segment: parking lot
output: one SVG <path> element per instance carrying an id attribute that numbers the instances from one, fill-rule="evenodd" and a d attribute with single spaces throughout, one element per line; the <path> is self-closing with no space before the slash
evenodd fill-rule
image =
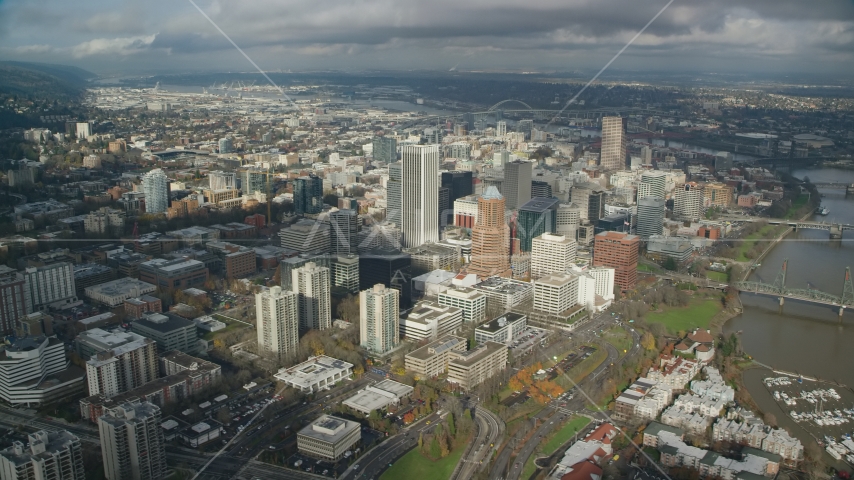
<path id="1" fill-rule="evenodd" d="M 526 355 L 531 352 L 533 347 L 537 345 L 544 346 L 548 344 L 548 337 L 551 332 L 547 330 L 531 326 L 527 326 L 519 335 L 515 337 L 513 343 L 511 343 L 510 348 L 513 355 L 517 357 Z"/>

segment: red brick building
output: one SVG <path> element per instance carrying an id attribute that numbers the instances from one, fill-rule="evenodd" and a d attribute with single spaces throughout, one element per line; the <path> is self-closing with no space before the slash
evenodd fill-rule
<path id="1" fill-rule="evenodd" d="M 147 295 L 144 295 L 137 298 L 131 298 L 124 301 L 124 310 L 128 319 L 133 319 L 142 318 L 144 313 L 149 312 L 162 312 L 162 303 L 159 298 Z"/>
<path id="2" fill-rule="evenodd" d="M 622 290 L 629 290 L 635 286 L 637 278 L 637 266 L 639 253 L 640 237 L 630 234 L 607 231 L 594 236 L 594 252 L 593 265 L 610 267 L 615 269 L 615 284 Z"/>
<path id="3" fill-rule="evenodd" d="M 261 214 L 256 214 L 249 216 L 245 217 L 244 222 L 245 224 L 255 226 L 256 229 L 260 230 L 266 226 L 266 216 Z"/>

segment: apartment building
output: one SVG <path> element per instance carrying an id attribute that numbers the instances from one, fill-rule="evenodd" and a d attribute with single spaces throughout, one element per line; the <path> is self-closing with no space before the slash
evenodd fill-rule
<path id="1" fill-rule="evenodd" d="M 107 410 L 98 422 L 104 471 L 107 480 L 141 480 L 165 478 L 167 473 L 164 435 L 161 426 L 161 416 L 159 407 L 147 402 L 129 402 Z"/>
<path id="2" fill-rule="evenodd" d="M 25 446 L 22 441 L 13 440 L 12 445 L 0 451 L 0 477 L 7 480 L 85 480 L 82 446 L 78 437 L 65 430 L 56 430 L 52 431 L 40 430 L 27 435 L 28 442 Z"/>
<path id="3" fill-rule="evenodd" d="M 89 395 L 103 394 L 107 396 L 111 396 L 140 386 L 158 377 L 157 352 L 156 344 L 152 339 L 133 334 L 129 334 L 134 336 L 133 340 L 97 353 L 86 362 L 86 366 Z M 107 344 L 112 341 L 109 337 L 102 337 L 98 339 Z"/>

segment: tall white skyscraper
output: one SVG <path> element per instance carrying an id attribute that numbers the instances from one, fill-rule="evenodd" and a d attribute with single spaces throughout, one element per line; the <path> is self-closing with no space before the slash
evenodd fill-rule
<path id="1" fill-rule="evenodd" d="M 401 188 L 402 192 L 401 211 L 402 243 L 404 247 L 417 247 L 425 243 L 438 242 L 439 238 L 438 223 L 439 214 L 438 209 L 439 169 L 440 158 L 439 151 L 439 145 L 406 145 L 401 148 L 402 156 L 402 177 Z"/>
<path id="2" fill-rule="evenodd" d="M 627 143 L 625 120 L 621 117 L 602 117 L 602 143 L 600 157 L 600 165 L 606 170 L 615 171 L 624 170 L 626 167 L 626 141 Z"/>
<path id="3" fill-rule="evenodd" d="M 665 199 L 666 187 L 666 173 L 659 171 L 648 171 L 643 173 L 642 173 L 640 181 L 638 185 L 637 199 L 639 200 L 643 198 L 651 197 L 661 199 Z"/>
<path id="4" fill-rule="evenodd" d="M 575 240 L 562 235 L 546 233 L 532 239 L 531 262 L 531 277 L 536 278 L 551 274 L 562 274 L 566 272 L 576 259 L 577 253 L 577 244 Z"/>
<path id="5" fill-rule="evenodd" d="M 166 467 L 164 434 L 161 425 L 161 413 L 159 407 L 150 402 L 136 402 L 123 404 L 106 410 L 104 415 L 98 419 L 103 465 L 107 480 L 143 480 L 165 478 L 167 472 Z"/>
<path id="6" fill-rule="evenodd" d="M 165 213 L 169 205 L 168 188 L 168 177 L 161 169 L 157 168 L 150 171 L 142 177 L 143 190 L 145 194 L 145 201 L 146 213 Z"/>
<path id="7" fill-rule="evenodd" d="M 83 480 L 87 477 L 84 472 L 82 449 L 79 438 L 65 430 L 48 431 L 41 430 L 28 435 L 28 443 L 26 447 L 21 441 L 13 441 L 11 446 L 0 451 L 0 478 L 14 480 Z"/>
<path id="8" fill-rule="evenodd" d="M 300 328 L 307 329 L 323 330 L 331 327 L 331 297 L 330 274 L 329 268 L 318 266 L 314 262 L 310 262 L 305 265 L 292 271 L 292 290 L 298 297 Z"/>
<path id="9" fill-rule="evenodd" d="M 387 288 L 381 284 L 377 284 L 371 289 L 360 292 L 360 343 L 362 347 L 372 352 L 381 354 L 390 351 L 398 345 L 400 340 L 399 325 L 400 321 L 399 302 L 399 293 L 396 289 Z"/>
<path id="10" fill-rule="evenodd" d="M 297 351 L 299 339 L 298 295 L 290 291 L 284 291 L 278 285 L 266 291 L 256 294 L 256 325 L 259 349 L 278 354 L 280 359 Z"/>

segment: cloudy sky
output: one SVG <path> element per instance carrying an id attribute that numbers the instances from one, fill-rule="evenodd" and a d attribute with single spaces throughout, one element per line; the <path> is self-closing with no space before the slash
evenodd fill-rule
<path id="1" fill-rule="evenodd" d="M 665 0 L 194 0 L 263 70 L 340 69 L 448 69 L 458 64 L 458 70 L 561 71 L 598 70 L 666 4 Z M 612 69 L 646 71 L 757 73 L 821 73 L 835 76 L 854 73 L 854 3 L 850 0 L 677 0 L 613 63 Z M 79 66 L 100 74 L 205 71 L 247 71 L 253 68 L 188 0 L 40 0 L 0 0 L 0 59 L 59 63 Z"/>

